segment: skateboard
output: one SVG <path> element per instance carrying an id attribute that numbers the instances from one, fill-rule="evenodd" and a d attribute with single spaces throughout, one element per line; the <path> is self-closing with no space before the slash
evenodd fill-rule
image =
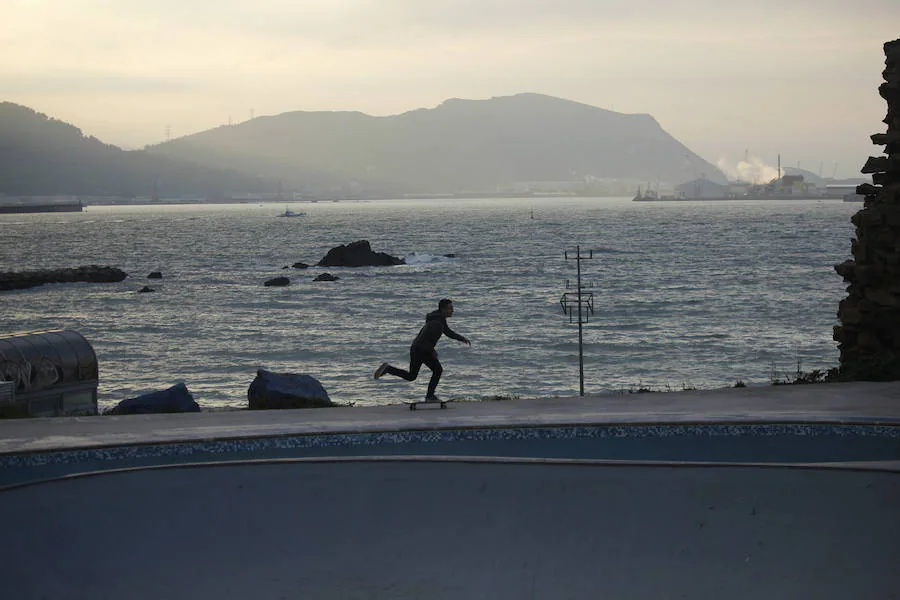
<path id="1" fill-rule="evenodd" d="M 448 402 L 451 402 L 453 400 L 423 401 L 408 401 L 403 403 L 408 405 L 410 410 L 417 410 L 417 405 L 439 405 L 440 409 L 446 409 Z"/>

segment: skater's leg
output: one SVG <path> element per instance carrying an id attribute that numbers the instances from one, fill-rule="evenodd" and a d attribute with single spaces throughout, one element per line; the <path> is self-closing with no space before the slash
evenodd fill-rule
<path id="1" fill-rule="evenodd" d="M 432 373 L 429 383 L 426 395 L 426 398 L 433 398 L 435 395 L 436 388 L 440 380 L 442 373 L 442 365 L 435 355 L 423 361 L 425 365 L 431 369 Z"/>
<path id="2" fill-rule="evenodd" d="M 409 381 L 414 381 L 417 377 L 424 359 L 425 357 L 422 353 L 414 349 L 410 349 L 410 366 L 408 371 L 394 367 L 391 365 L 386 365 L 384 368 L 384 373 L 393 375 Z"/>

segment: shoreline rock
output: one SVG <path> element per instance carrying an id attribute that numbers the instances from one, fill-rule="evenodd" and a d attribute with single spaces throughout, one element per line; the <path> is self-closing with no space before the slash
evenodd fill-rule
<path id="1" fill-rule="evenodd" d="M 329 397 L 327 392 L 320 382 L 311 375 L 291 373 L 277 373 L 258 368 L 256 377 L 251 383 L 248 389 L 248 402 L 250 410 L 289 409 L 331 407 L 337 406 Z"/>
<path id="2" fill-rule="evenodd" d="M 166 389 L 148 393 L 121 401 L 116 406 L 103 412 L 104 415 L 158 414 L 177 413 L 201 412 L 201 408 L 194 399 L 191 393 L 182 381 Z"/>

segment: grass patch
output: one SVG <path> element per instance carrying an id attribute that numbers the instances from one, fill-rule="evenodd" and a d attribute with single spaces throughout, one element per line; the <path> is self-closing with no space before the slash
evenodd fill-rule
<path id="1" fill-rule="evenodd" d="M 798 359 L 796 370 L 793 374 L 786 374 L 780 375 L 773 364 L 770 374 L 770 383 L 773 385 L 800 385 L 826 383 L 839 380 L 836 377 L 838 370 L 834 368 L 825 370 L 817 369 L 807 372 L 802 371 L 802 363 Z"/>

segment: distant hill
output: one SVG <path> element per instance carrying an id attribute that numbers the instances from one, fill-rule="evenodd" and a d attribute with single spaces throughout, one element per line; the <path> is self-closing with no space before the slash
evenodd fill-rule
<path id="1" fill-rule="evenodd" d="M 54 195 L 172 196 L 197 195 L 214 198 L 229 193 L 273 190 L 277 184 L 256 176 L 250 176 L 233 171 L 186 163 L 143 151 L 126 151 L 82 134 L 78 128 L 17 104 L 2 101 L 0 105 L 0 193 L 13 196 Z"/>
<path id="2" fill-rule="evenodd" d="M 622 114 L 563 99 L 537 94 L 522 94 L 485 100 L 450 99 L 433 109 L 420 109 L 393 116 L 375 117 L 356 112 L 291 112 L 213 129 L 146 148 L 147 153 L 219 168 L 241 170 L 283 181 L 286 187 L 314 192 L 333 191 L 368 193 L 439 193 L 520 189 L 533 185 L 548 187 L 606 179 L 672 185 L 703 176 L 710 181 L 726 183 L 726 175 L 665 132 L 651 116 L 644 114 Z"/>

